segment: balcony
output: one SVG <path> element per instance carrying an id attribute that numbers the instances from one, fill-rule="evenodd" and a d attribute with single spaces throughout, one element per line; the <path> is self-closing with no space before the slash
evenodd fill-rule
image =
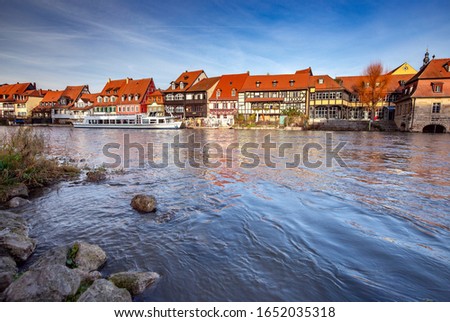
<path id="1" fill-rule="evenodd" d="M 209 111 L 211 115 L 217 115 L 215 116 L 226 115 L 236 115 L 238 111 L 237 109 L 222 109 L 217 108 L 213 109 L 209 109 L 211 110 Z"/>

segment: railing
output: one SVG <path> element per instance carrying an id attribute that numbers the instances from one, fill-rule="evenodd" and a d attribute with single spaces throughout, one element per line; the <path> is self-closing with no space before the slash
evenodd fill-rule
<path id="1" fill-rule="evenodd" d="M 213 115 L 236 115 L 237 113 L 237 109 L 221 109 L 218 108 L 214 109 L 210 109 L 210 114 Z"/>

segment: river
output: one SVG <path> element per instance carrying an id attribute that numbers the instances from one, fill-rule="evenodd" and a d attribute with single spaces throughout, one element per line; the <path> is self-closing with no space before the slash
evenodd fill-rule
<path id="1" fill-rule="evenodd" d="M 30 222 L 32 236 L 38 240 L 38 248 L 31 261 L 50 248 L 77 240 L 99 244 L 108 254 L 107 264 L 102 270 L 103 275 L 126 270 L 155 271 L 162 275 L 158 284 L 137 297 L 136 301 L 450 301 L 450 143 L 448 135 L 364 132 L 334 132 L 328 137 L 325 132 L 214 129 L 166 131 L 43 128 L 54 155 L 65 155 L 90 166 L 101 165 L 127 167 L 122 171 L 114 171 L 105 183 L 65 182 L 49 189 L 35 198 L 32 204 L 20 210 Z M 154 194 L 159 204 L 156 214 L 139 214 L 130 207 L 131 198 L 138 193 Z"/>

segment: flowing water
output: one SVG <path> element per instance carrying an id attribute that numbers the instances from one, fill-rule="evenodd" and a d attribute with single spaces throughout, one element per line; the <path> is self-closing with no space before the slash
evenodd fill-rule
<path id="1" fill-rule="evenodd" d="M 100 245 L 108 254 L 108 262 L 101 272 L 105 275 L 126 270 L 157 271 L 162 277 L 158 284 L 137 297 L 139 301 L 450 301 L 450 143 L 448 135 L 352 132 L 337 132 L 327 141 L 325 132 L 209 130 L 153 131 L 53 128 L 44 129 L 54 155 L 66 155 L 92 166 L 120 161 L 120 167 L 127 166 L 123 173 L 113 173 L 105 183 L 67 182 L 49 189 L 21 211 L 31 223 L 31 234 L 39 243 L 34 259 L 50 248 L 77 240 L 83 240 Z M 130 207 L 130 200 L 137 193 L 153 194 L 159 203 L 155 214 L 139 214 Z M 187 142 L 192 141 L 178 151 L 169 145 L 167 166 L 157 168 L 147 161 L 164 164 L 164 143 Z M 300 154 L 300 165 L 293 167 L 294 154 Z M 342 160 L 329 158 L 333 149 Z M 102 148 L 110 142 L 120 145 L 109 145 L 105 155 Z M 265 140 L 275 146 L 268 150 Z M 338 152 L 339 142 L 346 142 Z"/>

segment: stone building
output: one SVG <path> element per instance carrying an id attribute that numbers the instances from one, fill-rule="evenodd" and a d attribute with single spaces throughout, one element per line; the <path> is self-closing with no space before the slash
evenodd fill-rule
<path id="1" fill-rule="evenodd" d="M 421 69 L 416 75 L 406 82 L 401 97 L 396 101 L 395 122 L 401 131 L 420 132 L 443 133 L 450 131 L 450 58 L 436 59 L 430 60 L 427 52 L 423 61 L 424 63 Z"/>

